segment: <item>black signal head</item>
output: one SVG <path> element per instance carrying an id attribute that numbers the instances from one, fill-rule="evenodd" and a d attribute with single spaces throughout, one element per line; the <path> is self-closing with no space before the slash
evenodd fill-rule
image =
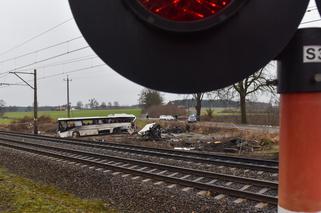
<path id="1" fill-rule="evenodd" d="M 75 19 L 82 33 L 89 44 L 102 60 L 121 75 L 133 81 L 146 87 L 162 91 L 178 93 L 192 93 L 210 91 L 227 86 L 239 81 L 252 74 L 277 56 L 287 44 L 295 33 L 308 5 L 309 0 L 296 1 L 292 0 L 206 0 L 194 2 L 220 3 L 221 9 L 213 12 L 205 11 L 204 7 L 198 7 L 188 4 L 189 0 L 181 5 L 163 5 L 164 2 L 184 2 L 184 0 L 93 0 L 87 1 L 69 0 Z M 180 15 L 178 11 L 189 12 L 193 15 Z M 156 3 L 150 5 L 150 1 Z M 197 19 L 198 15 L 202 19 Z"/>

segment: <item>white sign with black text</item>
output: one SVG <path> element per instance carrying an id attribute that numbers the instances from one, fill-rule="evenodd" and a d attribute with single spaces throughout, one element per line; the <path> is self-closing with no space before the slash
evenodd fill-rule
<path id="1" fill-rule="evenodd" d="M 314 45 L 310 45 L 308 46 L 304 46 L 303 49 L 303 63 L 321 63 L 321 46 Z"/>

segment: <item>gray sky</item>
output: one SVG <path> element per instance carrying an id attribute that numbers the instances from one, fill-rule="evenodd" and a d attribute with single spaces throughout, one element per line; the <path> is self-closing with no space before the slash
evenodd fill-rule
<path id="1" fill-rule="evenodd" d="M 20 55 L 80 36 L 81 34 L 73 20 L 19 48 L 5 54 L 1 54 L 7 50 L 60 23 L 73 17 L 67 0 L 0 0 L 0 26 L 1 32 L 0 39 L 0 61 L 16 57 Z M 125 79 L 105 65 L 88 70 L 71 73 L 69 75 L 73 80 L 71 83 L 71 102 L 74 104 L 79 100 L 87 102 L 89 98 L 95 98 L 99 101 L 112 102 L 117 101 L 122 105 L 137 104 L 138 95 L 142 87 Z M 90 48 L 75 53 L 66 55 L 37 65 L 39 72 L 39 101 L 40 105 L 60 105 L 65 103 L 66 95 L 66 83 L 62 80 L 66 77 L 62 75 L 45 79 L 40 79 L 47 76 L 103 64 L 101 60 L 95 57 L 94 53 Z M 55 48 L 37 53 L 21 58 L 3 63 L 0 63 L 0 82 L 16 83 L 20 81 L 15 77 L 11 75 L 1 75 L 3 72 L 59 54 L 74 50 L 88 45 L 83 39 L 78 39 Z M 3 99 L 9 105 L 31 105 L 33 98 L 33 92 L 29 87 L 15 86 L 8 87 L 0 87 L 0 99 Z M 313 1 L 309 7 L 313 10 L 307 13 L 303 22 L 320 18 Z M 85 61 L 51 67 L 41 68 L 41 66 L 64 62 L 81 58 Z M 165 94 L 165 100 L 170 100 L 183 98 L 185 96 L 172 94 Z M 303 27 L 312 27 L 321 26 L 321 21 L 309 24 L 304 24 Z M 29 80 L 33 76 L 24 76 Z"/>

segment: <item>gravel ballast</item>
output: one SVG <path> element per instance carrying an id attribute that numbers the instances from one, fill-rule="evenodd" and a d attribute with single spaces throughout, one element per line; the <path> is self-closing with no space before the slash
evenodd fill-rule
<path id="1" fill-rule="evenodd" d="M 118 209 L 122 212 L 239 212 L 277 212 L 275 206 L 269 206 L 263 209 L 258 209 L 254 207 L 258 202 L 246 201 L 236 205 L 234 202 L 237 198 L 226 197 L 220 200 L 215 200 L 213 196 L 203 196 L 197 195 L 197 190 L 182 191 L 183 187 L 177 186 L 172 188 L 168 188 L 169 184 L 163 183 L 159 185 L 155 185 L 155 181 L 142 181 L 146 179 L 142 177 L 133 179 L 131 175 L 124 177 L 127 174 L 116 174 L 112 172 L 104 172 L 104 170 L 97 171 L 98 168 L 89 168 L 82 165 L 69 164 L 68 162 L 61 162 L 41 156 L 6 148 L 1 147 L 0 154 L 0 164 L 18 175 L 32 179 L 43 183 L 55 185 L 64 190 L 75 194 L 83 198 L 96 199 L 101 199 L 112 203 Z"/>

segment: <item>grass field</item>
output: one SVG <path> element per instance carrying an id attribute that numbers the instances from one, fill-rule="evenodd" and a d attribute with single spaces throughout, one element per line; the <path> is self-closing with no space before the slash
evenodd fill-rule
<path id="1" fill-rule="evenodd" d="M 79 110 L 71 111 L 71 116 L 74 117 L 82 117 L 101 116 L 107 116 L 108 114 L 123 113 L 133 114 L 138 117 L 141 115 L 141 109 L 137 108 L 130 108 L 128 109 L 122 109 L 102 110 Z M 22 118 L 26 116 L 32 117 L 33 116 L 33 112 L 9 112 L 4 114 L 3 118 L 0 118 L 0 124 L 7 124 L 15 120 Z M 51 117 L 53 119 L 67 117 L 67 112 L 65 111 L 42 111 L 44 112 L 39 112 L 39 116 L 43 116 L 42 115 Z"/>
<path id="2" fill-rule="evenodd" d="M 28 179 L 22 178 L 10 173 L 4 169 L 0 167 L 0 212 L 7 213 L 33 212 L 42 213 L 54 213 L 59 212 L 64 213 L 75 212 L 82 212 L 99 213 L 103 212 L 110 213 L 116 211 L 108 207 L 109 205 L 101 201 L 87 200 L 83 200 L 65 192 L 63 192 L 54 187 L 35 183 Z"/>

